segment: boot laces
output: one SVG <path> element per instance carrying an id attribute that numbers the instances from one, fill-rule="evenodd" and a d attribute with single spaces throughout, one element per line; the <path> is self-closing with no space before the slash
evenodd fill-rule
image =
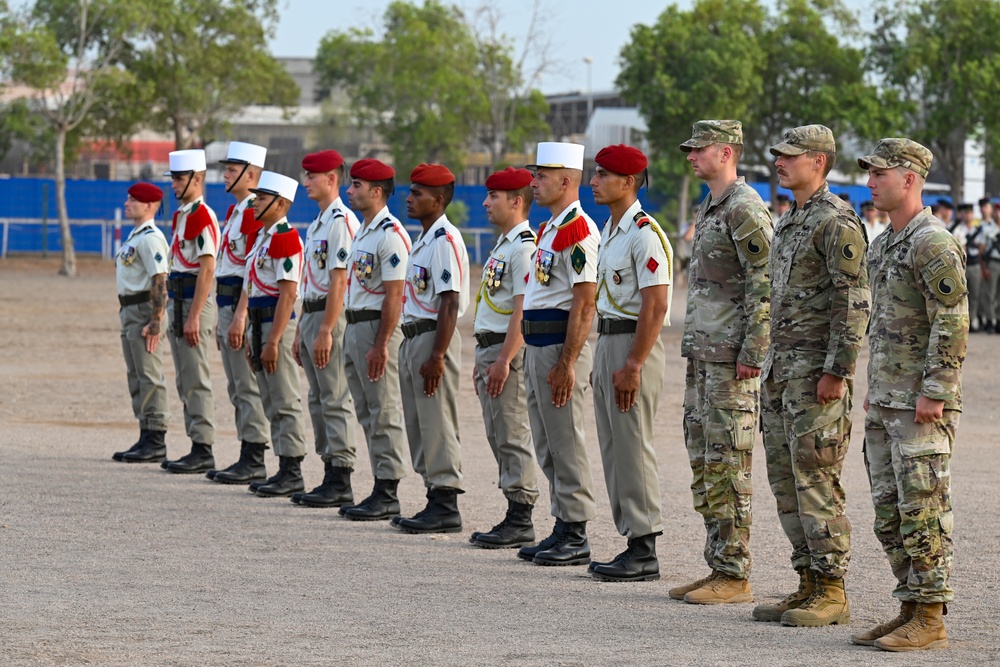
<path id="1" fill-rule="evenodd" d="M 508 517 L 504 516 L 506 517 L 499 523 L 493 526 L 489 532 L 490 533 L 496 533 L 502 530 L 508 526 Z"/>
<path id="2" fill-rule="evenodd" d="M 803 577 L 800 581 L 797 590 L 786 596 L 779 604 L 789 604 L 800 598 L 807 591 L 807 580 Z M 817 590 L 817 586 L 815 586 L 812 594 L 806 598 L 802 605 L 803 606 L 807 605 L 811 601 Z"/>

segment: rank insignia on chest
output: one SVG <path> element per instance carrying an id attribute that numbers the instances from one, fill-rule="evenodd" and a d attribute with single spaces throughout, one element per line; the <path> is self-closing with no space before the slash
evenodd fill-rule
<path id="1" fill-rule="evenodd" d="M 612 282 L 617 285 L 621 283 L 621 277 L 617 271 L 614 271 L 612 277 Z"/>
<path id="2" fill-rule="evenodd" d="M 410 280 L 417 293 L 423 293 L 427 287 L 427 269 L 416 265 L 412 274 Z"/>
<path id="3" fill-rule="evenodd" d="M 354 273 L 359 283 L 363 285 L 367 282 L 365 281 L 370 278 L 372 274 L 374 259 L 373 253 L 362 252 L 358 251 L 354 266 Z"/>
<path id="4" fill-rule="evenodd" d="M 328 242 L 324 240 L 317 242 L 313 255 L 316 261 L 318 268 L 324 269 L 326 266 Z"/>
<path id="5" fill-rule="evenodd" d="M 486 284 L 491 296 L 496 294 L 496 291 L 500 288 L 502 278 L 505 272 L 506 262 L 491 258 L 487 264 L 486 273 Z"/>
<path id="6" fill-rule="evenodd" d="M 536 281 L 541 285 L 545 286 L 549 284 L 553 261 L 554 257 L 553 253 L 539 248 L 536 254 L 535 269 L 535 273 Z"/>

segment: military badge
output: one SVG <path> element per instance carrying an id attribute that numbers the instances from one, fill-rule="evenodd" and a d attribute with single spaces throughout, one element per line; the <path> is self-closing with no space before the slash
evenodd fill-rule
<path id="1" fill-rule="evenodd" d="M 235 252 L 237 245 L 236 240 L 234 239 L 230 239 L 228 244 L 230 251 L 231 251 Z"/>
<path id="2" fill-rule="evenodd" d="M 345 248 L 341 247 L 338 252 L 337 256 L 340 261 L 345 261 L 348 256 L 348 254 Z"/>
<path id="3" fill-rule="evenodd" d="M 541 285 L 545 286 L 549 284 L 553 261 L 554 257 L 553 253 L 539 248 L 536 254 L 535 269 L 535 273 L 536 281 Z"/>
<path id="4" fill-rule="evenodd" d="M 449 271 L 448 270 L 444 270 L 441 275 L 441 279 L 443 283 L 447 283 L 450 281 L 451 275 Z"/>
<path id="5" fill-rule="evenodd" d="M 326 240 L 321 240 L 316 242 L 316 245 L 313 254 L 318 268 L 325 270 L 326 266 L 328 243 Z"/>
<path id="6" fill-rule="evenodd" d="M 578 244 L 574 244 L 570 257 L 573 269 L 579 275 L 585 267 L 587 259 L 585 250 Z"/>
<path id="7" fill-rule="evenodd" d="M 367 279 L 371 278 L 374 260 L 374 254 L 365 252 L 358 251 L 354 265 L 354 271 L 356 278 L 360 284 L 365 285 Z"/>
<path id="8" fill-rule="evenodd" d="M 494 258 L 490 258 L 485 271 L 486 277 L 486 285 L 491 296 L 495 295 L 497 291 L 500 287 L 502 278 L 505 272 L 506 262 Z"/>
<path id="9" fill-rule="evenodd" d="M 838 240 L 838 253 L 835 259 L 837 269 L 848 275 L 856 276 L 861 272 L 866 243 L 862 232 L 858 229 L 847 227 L 842 231 Z"/>
<path id="10" fill-rule="evenodd" d="M 178 247 L 181 249 L 184 249 L 185 245 L 185 241 L 184 239 L 180 239 L 178 243 Z"/>
<path id="11" fill-rule="evenodd" d="M 621 278 L 620 274 L 616 271 L 613 271 L 612 280 L 613 284 L 619 285 L 621 282 Z"/>
<path id="12" fill-rule="evenodd" d="M 414 270 L 410 278 L 412 284 L 417 293 L 423 293 L 427 287 L 427 269 L 419 266 L 414 266 Z"/>
<path id="13" fill-rule="evenodd" d="M 120 261 L 123 266 L 130 266 L 135 261 L 135 250 L 132 246 L 124 245 L 121 249 L 119 256 Z"/>
<path id="14" fill-rule="evenodd" d="M 645 266 L 650 272 L 655 273 L 659 266 L 659 263 L 655 259 L 651 257 L 648 261 Z"/>
<path id="15" fill-rule="evenodd" d="M 258 269 L 260 269 L 264 267 L 266 260 L 267 249 L 262 249 L 258 255 L 256 264 Z"/>
<path id="16" fill-rule="evenodd" d="M 397 254 L 394 253 L 391 257 L 389 261 L 391 265 L 393 268 L 397 267 L 401 260 L 400 259 Z"/>

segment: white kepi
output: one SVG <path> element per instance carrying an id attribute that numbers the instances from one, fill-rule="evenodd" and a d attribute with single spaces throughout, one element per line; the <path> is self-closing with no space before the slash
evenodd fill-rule
<path id="1" fill-rule="evenodd" d="M 251 189 L 251 192 L 269 194 L 279 196 L 284 198 L 293 203 L 299 183 L 296 180 L 274 172 L 264 171 L 261 175 L 258 184 L 256 188 Z"/>
<path id="2" fill-rule="evenodd" d="M 584 159 L 584 148 L 583 144 L 556 142 L 542 142 L 537 145 L 536 164 L 527 165 L 527 169 L 550 168 L 568 168 L 582 171 Z"/>
<path id="3" fill-rule="evenodd" d="M 266 155 L 266 148 L 258 145 L 235 141 L 229 142 L 227 157 L 219 161 L 221 164 L 247 164 L 258 167 L 263 168 Z"/>
<path id="4" fill-rule="evenodd" d="M 199 172 L 206 171 L 206 162 L 205 151 L 201 149 L 190 149 L 186 150 L 174 151 L 169 153 L 169 170 L 163 174 L 167 176 L 175 174 L 183 174 L 191 172 Z"/>

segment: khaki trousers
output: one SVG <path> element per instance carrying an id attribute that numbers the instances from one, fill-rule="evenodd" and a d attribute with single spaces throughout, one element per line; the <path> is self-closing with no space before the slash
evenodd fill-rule
<path id="1" fill-rule="evenodd" d="M 147 352 L 145 338 L 142 334 L 142 330 L 149 322 L 152 312 L 152 305 L 148 302 L 122 307 L 120 313 L 122 350 L 127 369 L 128 388 L 131 398 L 134 415 L 140 424 L 140 429 L 159 431 L 167 431 L 168 403 L 166 384 L 163 372 L 162 352 L 165 333 L 161 333 L 160 345 L 154 353 Z M 164 328 L 161 324 L 161 332 Z"/>
<path id="2" fill-rule="evenodd" d="M 346 325 L 346 319 L 343 312 L 333 329 L 329 363 L 322 370 L 314 364 L 313 352 L 324 312 L 303 313 L 299 322 L 300 356 L 309 387 L 308 406 L 314 432 L 315 450 L 325 461 L 330 461 L 336 467 L 353 468 L 355 461 L 355 432 L 357 425 L 353 404 L 344 367 L 344 349 L 343 342 Z"/>
<path id="3" fill-rule="evenodd" d="M 210 349 L 217 320 L 217 306 L 211 293 L 202 310 L 200 321 L 200 332 L 199 345 L 191 347 L 183 336 L 178 337 L 173 334 L 173 304 L 168 304 L 167 310 L 170 315 L 169 337 L 176 378 L 176 387 L 183 406 L 186 433 L 193 442 L 210 445 L 215 442 L 214 419 L 214 403 L 209 362 Z M 192 301 L 186 298 L 183 303 L 183 317 L 186 321 Z"/>
<path id="4" fill-rule="evenodd" d="M 229 306 L 218 307 L 217 343 L 220 350 L 227 381 L 227 389 L 230 400 L 235 409 L 235 420 L 238 438 L 241 442 L 262 443 L 268 442 L 270 428 L 265 415 L 256 378 L 246 356 L 246 350 L 250 339 L 244 335 L 244 346 L 235 350 L 228 345 L 228 331 L 233 320 L 234 310 Z"/>

